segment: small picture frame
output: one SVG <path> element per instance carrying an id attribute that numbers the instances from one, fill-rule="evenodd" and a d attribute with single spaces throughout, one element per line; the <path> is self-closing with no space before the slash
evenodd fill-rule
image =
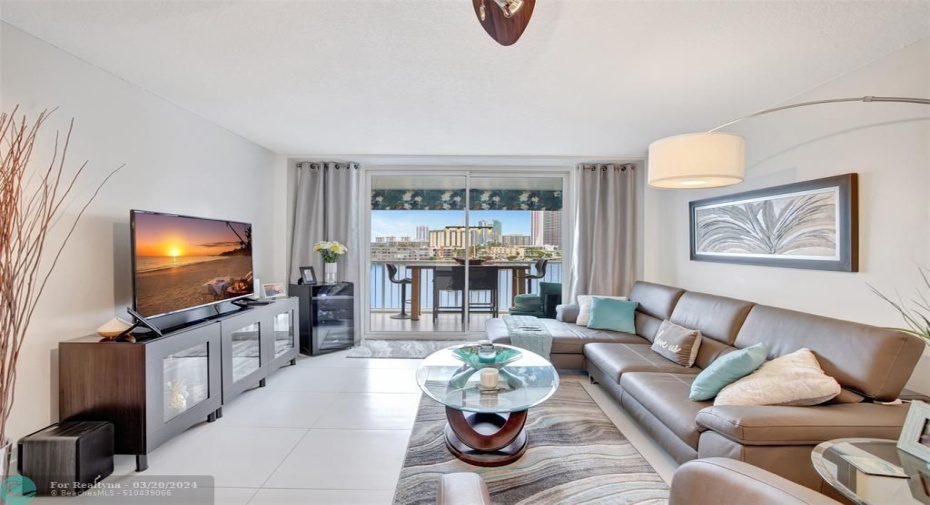
<path id="1" fill-rule="evenodd" d="M 315 271 L 313 266 L 305 266 L 303 267 L 299 267 L 300 277 L 301 284 L 308 284 L 312 285 L 317 283 Z"/>
<path id="2" fill-rule="evenodd" d="M 912 401 L 900 437 L 897 443 L 897 448 L 918 458 L 926 463 L 930 463 L 930 405 L 919 401 Z"/>
<path id="3" fill-rule="evenodd" d="M 264 298 L 277 298 L 286 296 L 286 292 L 283 283 L 270 283 L 266 284 L 262 284 L 262 292 Z"/>

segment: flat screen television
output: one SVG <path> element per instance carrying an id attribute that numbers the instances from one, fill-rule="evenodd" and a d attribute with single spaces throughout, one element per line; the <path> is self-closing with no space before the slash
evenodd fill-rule
<path id="1" fill-rule="evenodd" d="M 133 287 L 133 309 L 144 317 L 149 318 L 215 304 L 248 296 L 254 294 L 252 248 L 252 228 L 250 223 L 175 215 L 137 210 L 132 210 L 130 216 L 132 243 Z"/>

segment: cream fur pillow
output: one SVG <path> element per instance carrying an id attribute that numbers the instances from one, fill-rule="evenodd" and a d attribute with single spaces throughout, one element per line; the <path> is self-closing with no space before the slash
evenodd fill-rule
<path id="1" fill-rule="evenodd" d="M 837 381 L 824 373 L 813 353 L 807 347 L 764 363 L 757 371 L 723 388 L 715 399 L 714 405 L 783 405 L 804 406 L 815 405 L 828 401 L 840 393 L 841 387 Z"/>
<path id="2" fill-rule="evenodd" d="M 591 295 L 581 295 L 577 297 L 577 303 L 579 307 L 578 315 L 575 323 L 578 325 L 587 327 L 590 319 L 593 300 L 593 298 L 605 298 L 622 300 L 627 301 L 626 297 Z"/>

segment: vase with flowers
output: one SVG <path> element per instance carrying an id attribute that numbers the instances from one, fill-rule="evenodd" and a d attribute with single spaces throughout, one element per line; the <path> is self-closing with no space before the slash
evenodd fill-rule
<path id="1" fill-rule="evenodd" d="M 349 250 L 346 247 L 337 241 L 320 241 L 314 245 L 313 250 L 320 253 L 324 263 L 324 284 L 333 284 L 337 282 L 337 262 L 341 256 Z"/>
<path id="2" fill-rule="evenodd" d="M 873 286 L 869 285 L 873 293 L 892 306 L 899 312 L 908 327 L 898 329 L 922 338 L 925 344 L 930 345 L 930 291 L 926 294 L 919 289 L 914 297 L 907 304 L 899 295 L 897 300 L 888 297 Z M 924 285 L 930 290 L 930 271 L 919 265 L 918 269 Z"/>

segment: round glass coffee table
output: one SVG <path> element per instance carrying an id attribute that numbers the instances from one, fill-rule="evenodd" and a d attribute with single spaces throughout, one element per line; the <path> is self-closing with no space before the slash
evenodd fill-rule
<path id="1" fill-rule="evenodd" d="M 827 441 L 816 446 L 812 453 L 812 462 L 819 475 L 830 485 L 855 504 L 864 505 L 917 505 L 930 502 L 930 491 L 921 474 L 927 472 L 926 464 L 911 455 L 897 449 L 895 440 L 864 438 L 846 438 Z"/>
<path id="2" fill-rule="evenodd" d="M 510 361 L 506 363 L 476 363 L 474 359 L 470 360 L 474 365 L 464 362 L 455 356 L 477 351 L 477 345 L 467 344 L 441 350 L 427 357 L 417 370 L 417 383 L 426 395 L 444 405 L 448 422 L 445 431 L 446 445 L 457 458 L 474 465 L 488 467 L 506 465 L 520 458 L 526 450 L 527 439 L 524 427 L 528 409 L 545 401 L 555 393 L 559 384 L 558 373 L 548 360 L 532 352 L 506 345 L 494 344 L 495 350 L 502 356 L 508 356 Z M 500 378 L 498 388 L 485 388 L 481 386 L 479 368 L 498 368 Z"/>

